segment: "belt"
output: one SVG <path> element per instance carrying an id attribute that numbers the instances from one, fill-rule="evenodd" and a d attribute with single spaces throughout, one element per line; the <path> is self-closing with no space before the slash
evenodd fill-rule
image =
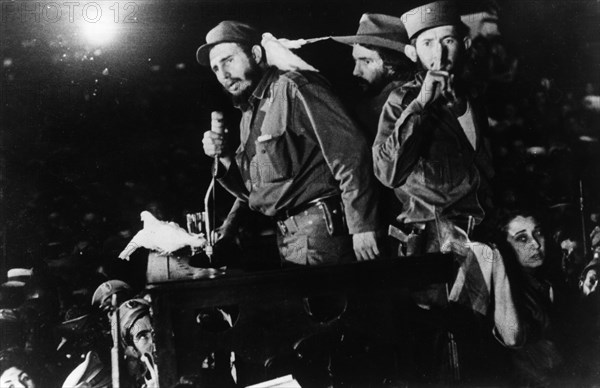
<path id="1" fill-rule="evenodd" d="M 299 216 L 308 215 L 311 213 L 317 212 L 322 215 L 330 234 L 333 232 L 333 225 L 330 214 L 328 217 L 327 205 L 331 207 L 333 203 L 341 207 L 341 198 L 338 194 L 333 196 L 319 198 L 285 211 L 278 213 L 274 218 L 282 235 L 286 235 L 289 233 L 294 233 L 299 229 L 295 217 Z M 338 212 L 339 218 L 344 216 Z"/>
<path id="2" fill-rule="evenodd" d="M 318 198 L 297 206 L 290 209 L 280 211 L 273 217 L 277 221 L 283 221 L 289 218 L 297 215 L 321 203 L 332 201 L 336 201 L 341 202 L 341 197 L 338 195 L 332 195 L 334 196 L 322 197 Z"/>

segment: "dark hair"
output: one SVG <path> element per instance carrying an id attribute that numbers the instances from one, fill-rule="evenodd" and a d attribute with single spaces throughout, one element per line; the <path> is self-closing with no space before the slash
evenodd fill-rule
<path id="1" fill-rule="evenodd" d="M 253 58 L 253 55 L 252 50 L 254 46 L 259 46 L 261 50 L 262 55 L 261 62 L 258 62 L 259 65 L 262 62 L 266 63 L 266 52 L 263 46 L 258 43 L 253 45 L 249 43 L 235 42 L 241 49 L 248 58 Z"/>
<path id="2" fill-rule="evenodd" d="M 550 239 L 546 239 L 545 259 L 540 269 L 533 272 L 529 272 L 523 268 L 518 259 L 517 254 L 507 239 L 508 224 L 518 216 L 533 218 L 542 229 L 542 234 L 547 235 L 543 228 L 545 224 L 540 213 L 527 209 L 513 209 L 502 211 L 497 218 L 497 234 L 496 247 L 502 256 L 517 311 L 524 325 L 528 328 L 526 331 L 527 341 L 532 342 L 539 338 L 545 336 L 550 320 L 550 316 L 546 302 L 546 298 L 536 284 L 548 283 L 555 284 L 556 279 L 552 262 L 557 257 L 552 257 L 554 250 L 551 246 Z"/>
<path id="3" fill-rule="evenodd" d="M 550 236 L 552 236 L 548 227 L 548 223 L 540 211 L 523 208 L 507 209 L 500 210 L 496 216 L 496 232 L 493 240 L 503 257 L 507 268 L 507 273 L 512 272 L 521 272 L 521 266 L 516 253 L 508 241 L 508 226 L 512 220 L 519 216 L 526 218 L 530 217 L 533 218 L 540 228 L 543 236 L 545 236 L 545 260 L 540 268 L 545 277 L 555 280 L 557 279 L 560 263 L 559 257 L 560 249 Z"/>
<path id="4" fill-rule="evenodd" d="M 511 209 L 502 209 L 498 210 L 494 217 L 495 221 L 493 223 L 495 226 L 492 239 L 493 242 L 497 247 L 503 258 L 509 278 L 518 279 L 522 281 L 520 274 L 522 270 L 521 265 L 518 259 L 517 254 L 508 240 L 508 227 L 511 221 L 520 216 L 525 218 L 529 217 L 533 218 L 542 229 L 542 233 L 546 235 L 543 229 L 544 227 L 544 223 L 540 221 L 541 219 L 536 212 L 523 208 L 515 208 Z"/>
<path id="5" fill-rule="evenodd" d="M 512 220 L 520 216 L 526 218 L 530 217 L 534 219 L 539 226 L 544 230 L 544 224 L 540 215 L 535 211 L 528 209 L 516 208 L 518 209 L 514 209 L 504 210 L 500 212 L 497 218 L 497 222 L 498 230 L 502 232 L 502 238 L 505 239 L 507 238 L 508 226 Z"/>
<path id="6" fill-rule="evenodd" d="M 395 77 L 399 78 L 410 77 L 415 68 L 414 63 L 407 58 L 404 53 L 387 48 L 376 46 L 375 45 L 361 44 L 361 46 L 378 53 L 383 62 L 384 66 L 390 70 Z"/>

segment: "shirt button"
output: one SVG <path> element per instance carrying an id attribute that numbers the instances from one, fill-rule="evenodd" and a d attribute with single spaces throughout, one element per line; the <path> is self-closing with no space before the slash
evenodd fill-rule
<path id="1" fill-rule="evenodd" d="M 265 154 L 266 152 L 267 151 L 263 149 L 262 151 L 261 149 L 261 153 Z"/>

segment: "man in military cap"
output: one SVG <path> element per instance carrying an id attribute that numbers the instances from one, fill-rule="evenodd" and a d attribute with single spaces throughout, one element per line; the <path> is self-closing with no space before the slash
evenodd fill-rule
<path id="1" fill-rule="evenodd" d="M 206 43 L 197 50 L 197 59 L 200 64 L 209 66 L 242 113 L 240 128 L 241 145 L 234 155 L 229 149 L 222 118 L 214 115 L 212 130 L 205 133 L 203 141 L 205 154 L 219 157 L 219 181 L 237 197 L 236 207 L 242 204 L 273 218 L 278 227 L 278 242 L 280 254 L 285 263 L 304 265 L 348 262 L 357 259 L 374 259 L 379 253 L 375 238 L 376 214 L 372 210 L 377 200 L 370 167 L 367 143 L 336 97 L 332 93 L 328 84 L 317 72 L 282 71 L 268 66 L 264 50 L 260 45 L 261 36 L 255 28 L 241 22 L 223 21 L 206 35 Z"/>
<path id="2" fill-rule="evenodd" d="M 490 156 L 483 137 L 487 127 L 487 117 L 483 112 L 477 89 L 465 80 L 462 73 L 470 44 L 468 27 L 462 24 L 456 3 L 449 1 L 435 1 L 410 10 L 401 16 L 410 40 L 406 53 L 421 69 L 414 80 L 391 93 L 383 109 L 376 139 L 373 146 L 374 169 L 377 177 L 385 186 L 393 188 L 404 208 L 397 218 L 397 226 L 408 235 L 405 254 L 411 255 L 438 251 L 455 236 L 468 234 L 474 225 L 482 221 L 485 215 L 487 182 L 493 175 Z M 440 284 L 410 293 L 417 307 L 409 317 L 409 327 L 414 343 L 406 348 L 418 375 L 439 382 L 443 347 L 450 349 L 450 367 L 456 379 L 460 369 L 456 355 L 456 344 L 453 339 L 443 346 L 440 338 L 450 338 L 439 323 L 442 307 L 447 306 L 448 299 L 445 285 Z"/>
<path id="3" fill-rule="evenodd" d="M 133 355 L 144 364 L 145 368 L 143 375 L 144 384 L 148 388 L 158 386 L 158 374 L 156 365 L 154 361 L 155 355 L 154 332 L 151 319 L 150 305 L 145 299 L 138 298 L 129 300 L 119 305 L 120 335 L 123 346 L 129 351 L 125 354 Z"/>
<path id="4" fill-rule="evenodd" d="M 117 279 L 112 279 L 100 284 L 94 292 L 92 299 L 92 306 L 98 307 L 100 310 L 109 311 L 114 307 L 118 307 L 123 301 L 130 299 L 132 296 L 132 291 L 130 286 L 126 283 Z M 112 306 L 112 299 L 113 295 L 116 295 L 116 306 Z"/>
<path id="5" fill-rule="evenodd" d="M 487 117 L 483 112 L 477 91 L 462 78 L 462 71 L 470 41 L 467 28 L 461 21 L 456 4 L 451 1 L 436 1 L 411 10 L 401 16 L 411 43 L 406 50 L 408 56 L 422 68 L 413 81 L 391 93 L 383 109 L 373 150 L 375 175 L 385 186 L 393 188 L 403 205 L 403 210 L 397 219 L 404 230 L 418 236 L 409 247 L 409 254 L 439 251 L 445 234 L 458 227 L 467 232 L 483 219 L 488 200 L 486 190 L 493 173 L 490 156 L 483 137 L 487 127 Z"/>

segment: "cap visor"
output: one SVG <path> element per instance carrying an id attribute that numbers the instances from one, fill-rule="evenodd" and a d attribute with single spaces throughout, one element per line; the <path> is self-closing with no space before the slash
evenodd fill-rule
<path id="1" fill-rule="evenodd" d="M 203 66 L 210 66 L 210 62 L 209 57 L 210 49 L 218 43 L 213 43 L 209 44 L 205 44 L 199 47 L 196 53 L 196 58 L 198 63 Z"/>

